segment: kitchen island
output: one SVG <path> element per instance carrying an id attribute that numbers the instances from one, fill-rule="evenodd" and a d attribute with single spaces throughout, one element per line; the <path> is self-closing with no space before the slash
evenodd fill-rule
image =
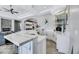
<path id="1" fill-rule="evenodd" d="M 30 31 L 32 30 L 28 31 L 24 30 L 25 31 L 22 31 L 14 33 L 4 36 L 7 40 L 13 43 L 17 48 L 16 49 L 18 54 L 31 54 L 36 53 L 34 54 L 42 53 L 46 53 L 46 36 L 44 36 L 38 35 L 36 31 Z"/>

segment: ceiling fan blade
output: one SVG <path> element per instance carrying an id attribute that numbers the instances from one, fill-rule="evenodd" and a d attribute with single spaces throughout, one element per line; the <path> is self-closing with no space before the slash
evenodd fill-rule
<path id="1" fill-rule="evenodd" d="M 20 13 L 18 12 L 13 10 L 14 13 Z"/>
<path id="2" fill-rule="evenodd" d="M 20 13 L 18 12 L 13 12 L 16 13 Z"/>
<path id="3" fill-rule="evenodd" d="M 6 11 L 11 11 L 6 8 L 2 8 Z"/>
<path id="4" fill-rule="evenodd" d="M 1 8 L 0 11 L 2 11 Z"/>

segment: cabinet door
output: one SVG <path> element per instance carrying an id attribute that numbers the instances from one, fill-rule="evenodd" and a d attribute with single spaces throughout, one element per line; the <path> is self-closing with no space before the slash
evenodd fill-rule
<path id="1" fill-rule="evenodd" d="M 33 45 L 31 40 L 30 42 L 26 43 L 21 46 L 18 47 L 18 53 L 21 54 L 32 54 L 33 52 L 33 46 L 32 48 Z"/>
<path id="2" fill-rule="evenodd" d="M 46 39 L 44 39 L 40 41 L 37 43 L 37 53 L 40 54 L 46 54 Z"/>
<path id="3" fill-rule="evenodd" d="M 5 42 L 4 36 L 1 32 L 0 34 L 0 45 L 4 44 Z"/>
<path id="4" fill-rule="evenodd" d="M 33 53 L 36 54 L 46 54 L 46 37 L 44 36 L 39 36 L 38 38 L 33 41 Z"/>
<path id="5" fill-rule="evenodd" d="M 59 34 L 57 34 L 57 46 L 58 52 L 67 53 L 68 54 L 69 53 L 70 55 L 71 51 L 72 47 L 71 48 L 71 44 L 70 40 L 71 42 L 70 37 L 69 31 L 67 34 L 65 31 L 65 33 L 61 35 Z"/>

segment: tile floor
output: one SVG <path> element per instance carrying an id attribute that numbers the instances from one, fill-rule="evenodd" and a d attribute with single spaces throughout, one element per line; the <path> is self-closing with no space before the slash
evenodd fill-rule
<path id="1" fill-rule="evenodd" d="M 16 52 L 15 47 L 14 49 L 13 44 L 7 44 L 9 45 L 4 45 L 0 46 L 0 54 L 15 54 Z M 52 42 L 54 41 L 48 40 L 47 41 L 47 46 L 46 50 L 47 52 L 45 53 L 50 54 L 57 54 L 58 53 L 56 49 L 56 43 Z"/>
<path id="2" fill-rule="evenodd" d="M 56 47 L 56 43 L 51 40 L 47 40 L 47 54 L 58 54 Z"/>
<path id="3" fill-rule="evenodd" d="M 0 54 L 15 54 L 16 52 L 16 50 L 12 44 L 8 44 L 10 45 L 1 45 L 0 48 Z"/>

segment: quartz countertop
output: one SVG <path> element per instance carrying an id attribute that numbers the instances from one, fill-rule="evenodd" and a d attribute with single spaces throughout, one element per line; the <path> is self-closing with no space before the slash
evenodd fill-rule
<path id="1" fill-rule="evenodd" d="M 16 45 L 17 46 L 19 46 L 32 40 L 36 38 L 37 38 L 37 36 L 36 31 L 21 31 L 19 32 L 14 33 L 4 36 L 4 38 L 5 38 Z"/>

